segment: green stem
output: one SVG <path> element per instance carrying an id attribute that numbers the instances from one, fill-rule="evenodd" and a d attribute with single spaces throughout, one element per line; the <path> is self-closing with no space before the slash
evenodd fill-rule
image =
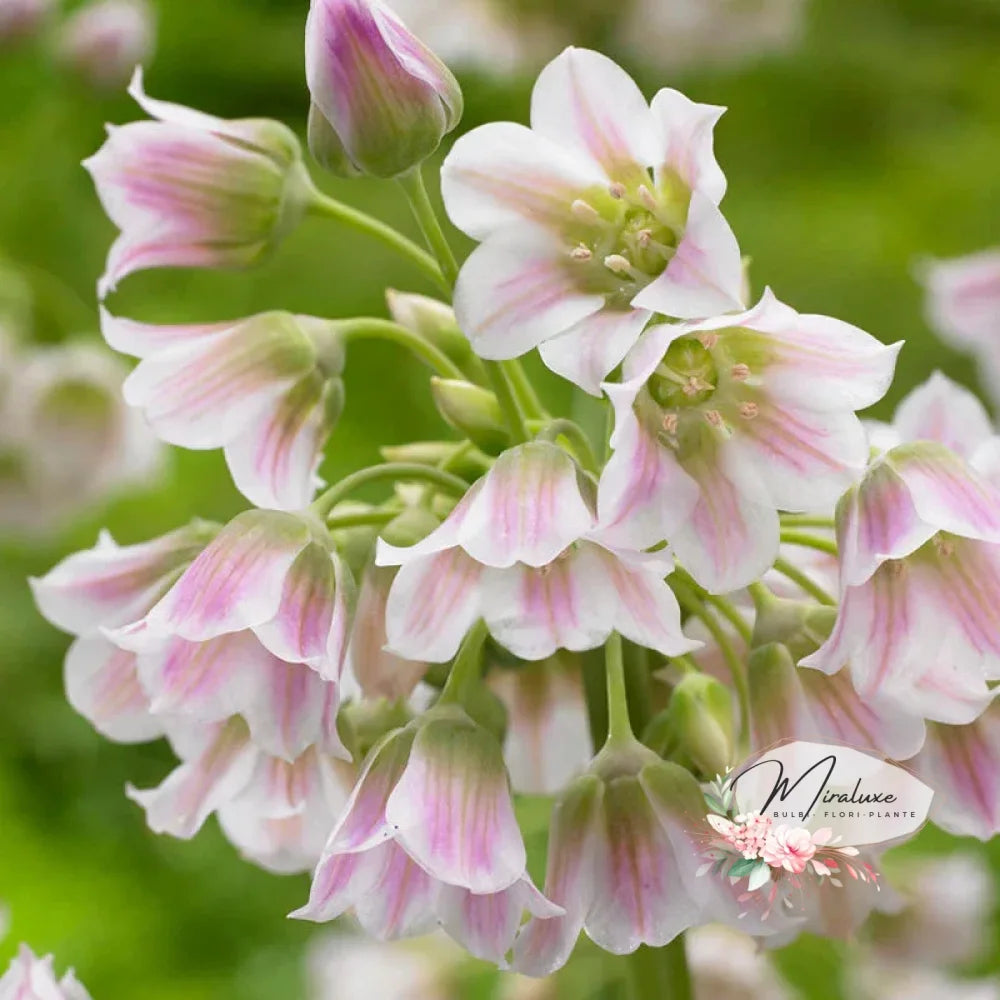
<path id="1" fill-rule="evenodd" d="M 631 1000 L 692 1000 L 694 994 L 686 954 L 684 935 L 680 934 L 665 946 L 657 949 L 642 946 L 627 958 Z"/>
<path id="2" fill-rule="evenodd" d="M 434 258 L 414 242 L 388 225 L 373 217 L 326 195 L 316 190 L 308 204 L 308 208 L 311 214 L 332 219 L 376 239 L 406 258 L 444 291 L 450 292 L 451 284 L 446 280 Z"/>
<path id="3" fill-rule="evenodd" d="M 723 615 L 730 623 L 745 642 L 749 643 L 752 635 L 752 628 L 736 607 L 727 599 L 717 595 L 705 594 L 703 599 Z"/>
<path id="4" fill-rule="evenodd" d="M 588 438 L 581 428 L 573 421 L 566 418 L 559 418 L 548 422 L 536 436 L 541 439 L 554 442 L 559 436 L 565 437 L 583 466 L 590 471 L 597 473 L 599 469 L 597 459 L 592 446 Z"/>
<path id="5" fill-rule="evenodd" d="M 438 704 L 462 704 L 474 681 L 480 676 L 482 650 L 489 631 L 483 621 L 479 620 L 466 635 L 460 647 L 438 701 Z"/>
<path id="6" fill-rule="evenodd" d="M 508 375 L 519 403 L 529 418 L 534 419 L 546 419 L 548 415 L 534 387 L 519 360 L 513 359 L 501 363 Z"/>
<path id="7" fill-rule="evenodd" d="M 333 530 L 369 526 L 381 526 L 392 520 L 401 513 L 401 508 L 393 509 L 387 509 L 383 508 L 333 516 L 328 518 L 326 523 L 329 530 Z"/>
<path id="8" fill-rule="evenodd" d="M 814 536 L 804 532 L 792 531 L 781 531 L 781 543 L 811 548 L 836 556 L 838 552 L 836 543 L 830 539 Z"/>
<path id="9" fill-rule="evenodd" d="M 454 475 L 427 465 L 399 462 L 401 463 L 387 463 L 363 469 L 348 476 L 320 495 L 312 505 L 312 510 L 321 517 L 325 518 L 338 503 L 357 489 L 370 483 L 388 480 L 405 480 L 432 483 L 447 492 L 459 497 L 463 496 L 468 489 L 468 483 Z"/>
<path id="10" fill-rule="evenodd" d="M 444 378 L 464 380 L 466 374 L 437 347 L 414 332 L 387 319 L 362 317 L 337 322 L 337 331 L 346 343 L 355 340 L 376 339 L 395 343 L 405 347 Z"/>
<path id="11" fill-rule="evenodd" d="M 606 741 L 610 744 L 632 742 L 634 737 L 629 716 L 622 641 L 621 636 L 615 631 L 609 638 L 605 646 L 605 663 L 608 707 L 608 737 Z"/>
<path id="12" fill-rule="evenodd" d="M 803 514 L 783 514 L 780 518 L 782 526 L 800 528 L 827 528 L 831 529 L 835 527 L 835 522 L 832 518 L 827 517 Z"/>
<path id="13" fill-rule="evenodd" d="M 642 735 L 645 731 L 652 717 L 652 694 L 650 680 L 648 650 L 642 646 L 629 642 L 624 645 L 625 672 L 631 728 L 633 732 Z"/>
<path id="14" fill-rule="evenodd" d="M 524 420 L 505 371 L 497 361 L 486 361 L 484 363 L 491 386 L 503 413 L 512 441 L 514 445 L 525 443 L 528 439 L 528 433 L 526 429 Z"/>
<path id="15" fill-rule="evenodd" d="M 837 602 L 827 591 L 787 560 L 779 557 L 774 564 L 774 569 L 789 579 L 805 592 L 816 599 L 821 604 L 834 607 Z"/>
<path id="16" fill-rule="evenodd" d="M 453 287 L 458 274 L 458 265 L 432 205 L 425 186 L 421 170 L 419 166 L 400 178 L 400 182 L 409 200 L 415 216 L 427 243 L 440 266 L 440 270 L 449 288 Z"/>

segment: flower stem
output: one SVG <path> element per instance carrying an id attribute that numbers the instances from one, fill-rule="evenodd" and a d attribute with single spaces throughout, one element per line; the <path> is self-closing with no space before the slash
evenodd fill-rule
<path id="1" fill-rule="evenodd" d="M 466 696 L 472 684 L 480 676 L 482 648 L 489 633 L 486 624 L 480 619 L 472 627 L 463 640 L 438 700 L 439 704 L 461 704 Z"/>
<path id="2" fill-rule="evenodd" d="M 428 245 L 440 266 L 440 270 L 449 289 L 453 288 L 458 274 L 458 265 L 429 198 L 419 166 L 400 178 L 400 182 L 409 200 L 417 221 Z"/>
<path id="3" fill-rule="evenodd" d="M 613 632 L 605 644 L 605 661 L 608 708 L 608 744 L 632 742 L 634 737 L 629 715 L 622 640 L 618 632 Z"/>
<path id="4" fill-rule="evenodd" d="M 485 361 L 484 363 L 491 386 L 503 413 L 512 441 L 514 445 L 525 443 L 528 439 L 528 433 L 526 429 L 524 419 L 505 371 L 499 362 L 493 361 Z"/>
<path id="5" fill-rule="evenodd" d="M 835 521 L 829 517 L 801 514 L 782 514 L 780 518 L 782 526 L 800 528 L 835 528 Z"/>
<path id="6" fill-rule="evenodd" d="M 530 419 L 546 419 L 548 415 L 534 387 L 519 360 L 513 359 L 501 363 L 507 374 L 520 405 Z"/>
<path id="7" fill-rule="evenodd" d="M 392 342 L 405 347 L 444 378 L 464 380 L 465 376 L 461 369 L 438 348 L 413 331 L 386 319 L 365 317 L 342 321 L 337 324 L 338 332 L 345 342 L 368 339 L 377 339 Z"/>
<path id="8" fill-rule="evenodd" d="M 360 470 L 348 476 L 322 494 L 312 503 L 312 510 L 324 519 L 338 503 L 357 489 L 372 482 L 405 480 L 432 483 L 447 492 L 459 497 L 463 496 L 468 489 L 468 483 L 453 474 L 423 464 L 399 462 L 377 465 Z"/>
<path id="9" fill-rule="evenodd" d="M 566 437 L 580 462 L 587 470 L 597 473 L 599 469 L 596 456 L 589 440 L 581 428 L 574 422 L 566 418 L 559 418 L 548 422 L 536 436 L 540 439 L 554 442 L 559 436 Z"/>
<path id="10" fill-rule="evenodd" d="M 414 242 L 385 223 L 369 215 L 315 190 L 307 206 L 312 214 L 332 219 L 378 240 L 407 259 L 444 291 L 450 291 L 451 285 L 445 279 L 440 268 L 433 257 Z"/>
<path id="11" fill-rule="evenodd" d="M 369 526 L 382 526 L 395 518 L 402 512 L 402 508 L 378 508 L 371 510 L 337 515 L 328 518 L 326 522 L 328 530 L 333 530 Z"/>
<path id="12" fill-rule="evenodd" d="M 687 962 L 684 935 L 680 934 L 664 947 L 656 949 L 643 946 L 627 958 L 629 975 L 630 993 L 632 1000 L 692 1000 L 693 995 L 692 982 Z"/>
<path id="13" fill-rule="evenodd" d="M 835 606 L 837 602 L 827 591 L 787 560 L 779 557 L 774 564 L 774 569 L 786 577 L 806 593 L 813 597 L 821 604 L 829 606 Z"/>
<path id="14" fill-rule="evenodd" d="M 816 536 L 803 532 L 790 530 L 781 532 L 781 543 L 811 548 L 836 556 L 838 552 L 836 543 L 829 539 Z"/>

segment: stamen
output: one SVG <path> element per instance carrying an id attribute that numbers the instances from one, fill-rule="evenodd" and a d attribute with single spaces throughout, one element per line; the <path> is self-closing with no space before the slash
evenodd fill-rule
<path id="1" fill-rule="evenodd" d="M 601 217 L 597 210 L 587 202 L 581 199 L 575 199 L 571 206 L 571 211 L 577 219 L 588 224 L 597 224 L 601 222 Z"/>
<path id="2" fill-rule="evenodd" d="M 608 269 L 617 274 L 624 276 L 630 276 L 633 271 L 632 264 L 627 258 L 620 254 L 612 254 L 605 257 L 603 263 Z"/>
<path id="3" fill-rule="evenodd" d="M 945 557 L 949 557 L 953 555 L 955 550 L 953 542 L 939 534 L 934 536 L 933 541 L 936 549 L 939 554 Z"/>
<path id="4" fill-rule="evenodd" d="M 759 414 L 759 408 L 756 403 L 747 401 L 740 405 L 739 410 L 741 417 L 747 420 L 752 420 Z"/>
<path id="5" fill-rule="evenodd" d="M 588 261 L 592 259 L 593 254 L 590 248 L 581 243 L 570 252 L 570 256 L 573 260 L 580 261 Z"/>
<path id="6" fill-rule="evenodd" d="M 640 201 L 645 208 L 654 213 L 658 211 L 659 207 L 657 200 L 649 188 L 644 184 L 639 186 L 638 190 L 638 194 Z"/>
<path id="7" fill-rule="evenodd" d="M 672 435 L 676 433 L 678 427 L 679 419 L 677 413 L 665 413 L 662 418 L 662 424 L 663 430 Z"/>
<path id="8" fill-rule="evenodd" d="M 699 334 L 699 340 L 707 350 L 711 350 L 717 346 L 719 338 L 717 333 L 713 331 L 709 331 Z"/>
<path id="9" fill-rule="evenodd" d="M 715 387 L 700 376 L 694 375 L 688 377 L 682 388 L 682 392 L 687 396 L 692 397 L 704 392 L 713 390 Z"/>
<path id="10" fill-rule="evenodd" d="M 725 424 L 722 416 L 718 410 L 711 409 L 704 412 L 704 416 L 707 422 L 712 426 L 719 429 L 724 428 Z"/>
<path id="11" fill-rule="evenodd" d="M 609 187 L 609 193 L 613 199 L 619 200 L 623 198 L 626 192 L 626 189 L 624 185 L 618 182 L 614 182 Z"/>
<path id="12" fill-rule="evenodd" d="M 648 249 L 652 242 L 653 234 L 650 229 L 643 229 L 638 232 L 636 237 L 639 247 L 643 249 Z"/>
<path id="13" fill-rule="evenodd" d="M 730 376 L 736 381 L 741 382 L 746 380 L 750 374 L 750 370 L 748 365 L 741 363 L 737 363 L 732 366 Z"/>

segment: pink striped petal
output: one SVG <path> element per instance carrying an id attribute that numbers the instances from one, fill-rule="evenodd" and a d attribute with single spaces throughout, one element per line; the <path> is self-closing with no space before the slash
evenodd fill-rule
<path id="1" fill-rule="evenodd" d="M 237 718 L 213 728 L 206 747 L 200 755 L 183 763 L 156 789 L 141 791 L 128 786 L 127 795 L 145 810 L 147 823 L 154 832 L 165 833 L 183 839 L 190 839 L 196 834 L 210 814 L 240 793 L 250 780 L 257 762 L 259 752 L 251 741 L 245 724 Z"/>
<path id="2" fill-rule="evenodd" d="M 514 812 L 501 750 L 495 739 L 458 711 L 453 717 L 436 718 L 419 726 L 407 766 L 389 797 L 384 819 L 397 831 L 396 839 L 412 858 L 434 877 L 477 893 L 495 892 L 508 887 L 524 874 L 526 854 Z"/>
<path id="3" fill-rule="evenodd" d="M 164 734 L 160 721 L 150 714 L 149 701 L 138 680 L 135 654 L 120 649 L 101 637 L 88 637 L 75 640 L 67 654 L 64 673 L 67 696 L 71 705 L 109 739 L 123 743 L 140 743 L 156 739 Z"/>
<path id="4" fill-rule="evenodd" d="M 665 88 L 656 93 L 650 107 L 662 135 L 663 151 L 656 165 L 658 171 L 678 176 L 691 191 L 698 190 L 717 206 L 726 192 L 726 179 L 714 155 L 714 128 L 726 109 L 722 107 L 696 103 L 678 91 Z"/>
<path id="5" fill-rule="evenodd" d="M 345 913 L 359 901 L 369 895 L 381 876 L 394 848 L 392 844 L 383 844 L 373 849 L 352 853 L 326 853 L 320 861 L 313 878 L 308 904 L 289 914 L 293 918 L 321 922 L 333 920 Z"/>
<path id="6" fill-rule="evenodd" d="M 520 356 L 547 340 L 567 331 L 605 307 L 605 296 L 583 289 L 567 251 L 554 237 L 519 230 L 502 232 L 490 238 L 473 251 L 462 267 L 455 290 L 454 307 L 459 324 L 480 357 L 491 359 L 507 359 Z"/>
<path id="7" fill-rule="evenodd" d="M 967 460 L 971 459 L 977 450 L 993 437 L 992 423 L 983 405 L 974 394 L 936 370 L 928 380 L 909 393 L 898 405 L 893 418 L 893 427 L 899 436 L 900 442 L 936 441 Z"/>
<path id="8" fill-rule="evenodd" d="M 924 266 L 921 276 L 926 286 L 928 294 L 927 306 L 931 325 L 946 338 L 964 348 L 988 348 L 994 344 L 997 336 L 997 305 L 1000 300 L 1000 250 L 990 249 L 956 259 L 931 261 Z"/>
<path id="9" fill-rule="evenodd" d="M 163 325 L 142 323 L 122 317 L 115 317 L 102 305 L 100 309 L 101 331 L 107 344 L 116 351 L 138 358 L 144 358 L 186 342 L 197 340 L 230 330 L 237 325 L 237 321 L 206 324 Z"/>
<path id="10" fill-rule="evenodd" d="M 436 927 L 435 902 L 440 886 L 399 847 L 391 843 L 378 850 L 384 854 L 383 868 L 376 882 L 355 902 L 355 914 L 364 931 L 380 940 L 390 940 L 430 933 Z"/>

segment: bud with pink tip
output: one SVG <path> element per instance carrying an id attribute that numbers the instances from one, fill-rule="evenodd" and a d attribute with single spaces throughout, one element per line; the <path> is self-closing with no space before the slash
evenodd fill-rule
<path id="1" fill-rule="evenodd" d="M 95 88 L 102 90 L 116 88 L 127 81 L 136 66 L 148 61 L 153 49 L 155 29 L 153 14 L 146 0 L 95 0 L 71 14 L 61 27 L 58 43 L 58 53 L 61 61 Z"/>
<path id="2" fill-rule="evenodd" d="M 456 127 L 462 111 L 462 95 L 458 83 L 443 62 L 408 30 L 393 11 L 378 0 L 312 0 L 306 31 L 306 73 L 312 100 L 309 122 L 309 143 L 316 158 L 331 171 L 346 175 L 369 174 L 388 178 L 406 173 L 426 160 L 437 148 L 443 136 Z"/>

